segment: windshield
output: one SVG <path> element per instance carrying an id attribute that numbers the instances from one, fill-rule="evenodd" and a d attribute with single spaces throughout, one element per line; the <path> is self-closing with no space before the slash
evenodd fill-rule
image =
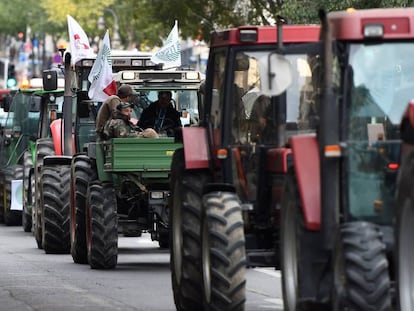
<path id="1" fill-rule="evenodd" d="M 382 44 L 368 45 L 358 44 L 352 45 L 350 51 L 350 58 L 349 62 L 352 67 L 353 73 L 353 77 L 354 95 L 357 100 L 354 101 L 354 112 L 359 116 L 365 116 L 385 118 L 393 124 L 399 124 L 403 112 L 408 102 L 412 97 L 414 82 L 414 66 L 412 61 L 412 57 L 414 50 L 414 45 L 407 43 L 384 43 Z"/>
<path id="2" fill-rule="evenodd" d="M 175 109 L 180 112 L 182 126 L 198 124 L 199 120 L 199 93 L 197 89 L 171 90 L 172 96 L 171 102 Z M 134 107 L 133 118 L 139 119 L 143 110 L 158 99 L 158 90 L 146 90 L 136 89 L 135 92 L 136 93 L 131 101 L 134 103 Z"/>
<path id="3" fill-rule="evenodd" d="M 393 194 L 395 190 L 396 172 L 389 169 L 391 163 L 398 163 L 400 147 L 399 134 L 400 120 L 409 101 L 413 96 L 414 74 L 412 58 L 414 47 L 412 43 L 388 43 L 378 44 L 354 44 L 350 46 L 349 55 L 349 68 L 348 80 L 351 86 L 351 100 L 347 109 L 348 113 L 348 162 L 349 196 L 351 213 L 354 217 L 365 219 L 374 217 L 381 223 L 390 223 L 392 215 Z"/>
<path id="4" fill-rule="evenodd" d="M 316 127 L 317 113 L 317 101 L 316 90 L 313 86 L 316 77 L 313 76 L 318 57 L 302 53 L 282 55 L 290 63 L 292 82 L 285 92 L 286 102 L 279 96 L 268 96 L 262 91 L 264 76 L 268 74 L 267 62 L 261 60 L 267 60 L 272 50 L 252 51 L 240 53 L 236 58 L 244 60 L 244 64 L 235 68 L 233 85 L 234 89 L 232 98 L 234 107 L 233 112 L 233 133 L 232 137 L 236 144 L 262 143 L 271 144 L 275 142 L 280 132 L 276 121 L 286 122 L 286 132 L 282 143 L 287 143 L 290 135 L 296 134 L 300 131 L 314 131 Z M 275 74 L 285 75 L 282 69 Z M 222 90 L 217 89 L 217 94 Z M 223 97 L 215 96 L 219 99 Z M 217 81 L 217 85 L 221 84 Z"/>

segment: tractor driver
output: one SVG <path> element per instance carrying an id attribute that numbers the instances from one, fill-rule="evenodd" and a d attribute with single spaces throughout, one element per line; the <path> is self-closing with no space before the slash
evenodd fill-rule
<path id="1" fill-rule="evenodd" d="M 175 109 L 172 103 L 172 91 L 158 91 L 158 100 L 150 104 L 142 113 L 139 122 L 139 126 L 144 129 L 148 128 L 152 128 L 159 132 L 166 131 L 168 136 L 173 136 L 175 127 L 176 129 L 182 126 L 180 117 L 180 113 Z"/>

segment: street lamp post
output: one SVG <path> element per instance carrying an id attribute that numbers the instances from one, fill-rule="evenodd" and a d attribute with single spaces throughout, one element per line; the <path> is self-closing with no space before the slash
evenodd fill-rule
<path id="1" fill-rule="evenodd" d="M 113 9 L 109 8 L 105 8 L 104 11 L 111 13 L 114 19 L 113 31 L 112 40 L 112 46 L 115 48 L 120 48 L 121 39 L 119 34 L 119 30 L 118 17 Z M 98 20 L 98 27 L 99 29 L 103 29 L 105 26 L 105 21 L 103 16 L 100 16 Z"/>

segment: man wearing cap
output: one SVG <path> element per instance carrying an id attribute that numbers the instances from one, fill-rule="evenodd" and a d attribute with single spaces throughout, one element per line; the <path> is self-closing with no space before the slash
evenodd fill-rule
<path id="1" fill-rule="evenodd" d="M 96 121 L 96 131 L 99 137 L 102 138 L 103 129 L 106 123 L 111 117 L 113 111 L 114 111 L 118 104 L 129 101 L 130 96 L 134 94 L 132 87 L 128 85 L 124 84 L 119 87 L 118 90 L 117 95 L 113 95 L 107 98 L 106 100 L 99 109 Z"/>
<path id="2" fill-rule="evenodd" d="M 157 138 L 158 134 L 152 129 L 147 129 L 143 131 L 132 124 L 130 120 L 132 112 L 132 104 L 128 102 L 120 102 L 116 107 L 112 114 L 112 119 L 107 122 L 104 127 L 103 132 L 104 138 L 119 138 L 134 137 Z"/>

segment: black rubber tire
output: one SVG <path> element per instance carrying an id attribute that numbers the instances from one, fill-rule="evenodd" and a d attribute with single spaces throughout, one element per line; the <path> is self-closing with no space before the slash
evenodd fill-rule
<path id="1" fill-rule="evenodd" d="M 284 310 L 289 311 L 297 311 L 330 310 L 329 300 L 332 289 L 332 279 L 330 265 L 329 260 L 331 252 L 321 247 L 322 235 L 321 231 L 311 231 L 306 229 L 305 223 L 296 182 L 293 170 L 286 175 L 283 198 L 281 206 L 280 248 L 281 260 L 281 278 Z"/>
<path id="2" fill-rule="evenodd" d="M 16 164 L 4 170 L 4 176 L 5 180 L 4 182 L 5 196 L 4 217 L 4 221 L 5 225 L 10 226 L 18 226 L 22 225 L 22 210 L 11 210 L 11 202 L 12 190 L 11 188 L 12 184 L 12 180 L 23 180 L 23 166 Z"/>
<path id="3" fill-rule="evenodd" d="M 102 183 L 97 181 L 89 184 L 87 195 L 87 213 L 86 217 L 88 261 L 92 269 L 111 269 L 115 267 L 117 263 L 118 249 L 118 230 L 117 203 L 114 189 L 112 183 Z"/>
<path id="4" fill-rule="evenodd" d="M 50 138 L 44 138 L 36 140 L 36 151 L 34 169 L 35 195 L 35 199 L 34 203 L 32 207 L 32 226 L 33 232 L 38 248 L 41 249 L 43 248 L 42 241 L 42 208 L 40 198 L 40 192 L 41 169 L 43 162 L 44 157 L 55 154 L 53 142 Z"/>
<path id="5" fill-rule="evenodd" d="M 0 172 L 0 223 L 4 223 L 4 190 L 5 192 L 4 185 L 4 169 L 1 169 Z"/>
<path id="6" fill-rule="evenodd" d="M 31 200 L 30 195 L 31 197 L 31 188 L 30 171 L 33 166 L 32 156 L 29 150 L 24 153 L 23 164 L 23 202 L 22 221 L 22 225 L 24 232 L 31 232 L 32 226 L 32 207 L 30 204 Z"/>
<path id="7" fill-rule="evenodd" d="M 86 196 L 89 182 L 95 180 L 97 177 L 96 170 L 92 168 L 92 160 L 85 154 L 77 154 L 72 158 L 71 169 L 71 192 L 70 221 L 71 253 L 74 263 L 87 264 L 88 262 L 86 239 Z"/>
<path id="8" fill-rule="evenodd" d="M 243 219 L 240 200 L 236 194 L 228 192 L 211 192 L 203 197 L 204 214 L 202 220 L 202 263 L 204 291 L 203 296 L 204 310 L 231 311 L 240 311 L 245 309 L 246 294 L 246 256 Z"/>
<path id="9" fill-rule="evenodd" d="M 414 292 L 414 279 L 411 272 L 414 271 L 414 247 L 412 247 L 412 241 L 414 234 L 414 185 L 412 181 L 414 174 L 414 152 L 410 152 L 403 157 L 399 171 L 397 190 L 396 217 L 395 234 L 395 256 L 394 260 L 395 268 L 396 300 L 397 307 L 396 310 L 414 310 L 414 297 L 412 293 Z"/>
<path id="10" fill-rule="evenodd" d="M 304 230 L 302 227 L 300 213 L 299 215 L 300 206 L 297 189 L 292 176 L 287 176 L 287 180 L 285 187 L 284 199 L 281 208 L 281 239 L 280 243 L 281 251 L 281 273 L 282 289 L 284 305 L 284 310 L 289 311 L 293 311 L 300 310 L 299 305 L 299 268 L 300 246 L 299 248 L 300 238 Z"/>
<path id="11" fill-rule="evenodd" d="M 379 227 L 375 224 L 359 221 L 361 222 L 350 222 L 342 224 L 339 231 L 334 254 L 334 280 L 333 311 L 352 310 L 358 311 L 373 310 L 389 311 L 393 310 L 391 303 L 391 282 L 389 272 L 389 268 L 385 245 L 382 240 L 382 233 Z"/>
<path id="12" fill-rule="evenodd" d="M 42 246 L 46 254 L 68 254 L 70 251 L 70 180 L 70 166 L 58 165 L 60 166 L 43 166 L 41 170 L 41 200 L 43 208 L 42 213 Z"/>
<path id="13" fill-rule="evenodd" d="M 175 151 L 172 160 L 170 185 L 171 193 L 169 205 L 170 246 L 170 261 L 172 285 L 175 304 L 178 311 L 202 310 L 202 281 L 201 258 L 201 240 L 200 231 L 201 225 L 202 193 L 204 185 L 210 180 L 209 173 L 199 170 L 185 170 L 184 150 L 182 148 Z"/>

